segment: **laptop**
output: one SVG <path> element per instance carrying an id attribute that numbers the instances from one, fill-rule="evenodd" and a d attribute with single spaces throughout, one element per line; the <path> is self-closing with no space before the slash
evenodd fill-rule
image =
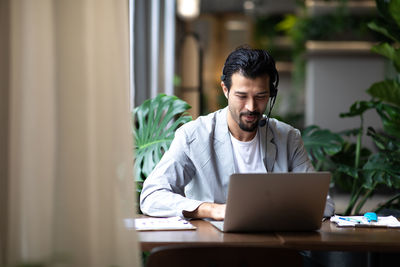
<path id="1" fill-rule="evenodd" d="M 311 173 L 295 173 L 231 174 L 229 183 L 225 217 L 225 221 L 211 221 L 209 222 L 223 232 L 254 232 L 277 231 L 310 231 L 320 229 L 331 177 L 330 172 L 313 172 Z"/>

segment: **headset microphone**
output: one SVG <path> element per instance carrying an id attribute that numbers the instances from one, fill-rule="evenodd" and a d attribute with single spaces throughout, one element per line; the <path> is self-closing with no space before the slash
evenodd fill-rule
<path id="1" fill-rule="evenodd" d="M 269 120 L 271 113 L 275 103 L 276 97 L 274 97 L 270 102 L 270 106 L 269 111 L 267 117 L 264 117 L 260 119 L 259 124 L 260 127 L 264 127 L 266 124 L 268 129 Z"/>

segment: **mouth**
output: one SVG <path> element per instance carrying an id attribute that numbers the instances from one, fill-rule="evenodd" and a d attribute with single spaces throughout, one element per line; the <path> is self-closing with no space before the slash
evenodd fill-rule
<path id="1" fill-rule="evenodd" d="M 241 115 L 244 121 L 249 122 L 247 123 L 252 123 L 256 121 L 259 117 L 259 113 L 257 112 L 253 112 L 251 113 L 242 113 Z"/>
<path id="2" fill-rule="evenodd" d="M 256 120 L 257 118 L 257 116 L 253 115 L 244 115 L 243 117 L 245 121 L 250 122 L 252 122 Z"/>

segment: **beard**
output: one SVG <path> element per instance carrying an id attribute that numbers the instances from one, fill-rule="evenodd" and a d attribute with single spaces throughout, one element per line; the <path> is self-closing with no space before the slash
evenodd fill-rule
<path id="1" fill-rule="evenodd" d="M 257 128 L 260 120 L 261 114 L 258 112 L 241 112 L 239 118 L 239 126 L 243 131 L 250 132 L 254 132 Z M 253 123 L 249 124 L 250 123 L 245 123 L 243 119 L 242 120 L 242 116 L 249 116 L 256 116 L 257 118 Z"/>

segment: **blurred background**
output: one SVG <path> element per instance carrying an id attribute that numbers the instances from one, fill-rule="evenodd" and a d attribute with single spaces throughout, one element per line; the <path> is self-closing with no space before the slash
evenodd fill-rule
<path id="1" fill-rule="evenodd" d="M 245 45 L 268 50 L 275 58 L 280 75 L 279 93 L 273 114 L 301 129 L 305 125 L 316 124 L 335 130 L 342 130 L 352 125 L 354 121 L 340 119 L 338 115 L 346 110 L 356 100 L 367 98 L 365 91 L 372 83 L 383 79 L 390 67 L 383 59 L 370 51 L 372 44 L 383 38 L 367 28 L 367 24 L 377 15 L 375 1 L 363 0 L 350 1 L 242 0 L 188 0 L 176 1 L 176 8 L 173 7 L 175 1 L 154 1 L 132 0 L 133 27 L 132 31 L 134 39 L 132 45 L 133 53 L 133 105 L 137 105 L 161 92 L 174 94 L 188 102 L 193 108 L 189 111 L 193 117 L 214 111 L 226 105 L 225 100 L 220 89 L 220 76 L 225 59 L 230 52 L 239 46 Z M 372 115 L 366 119 L 374 124 Z"/>
<path id="2" fill-rule="evenodd" d="M 276 60 L 280 78 L 277 101 L 272 116 L 288 123 L 301 130 L 314 125 L 332 132 L 347 135 L 348 141 L 346 155 L 340 155 L 341 161 L 347 157 L 347 165 L 354 165 L 355 144 L 360 123 L 366 128 L 382 129 L 382 122 L 376 111 L 372 109 L 362 113 L 362 123 L 359 116 L 351 116 L 341 117 L 339 114 L 348 112 L 351 105 L 357 101 L 370 101 L 371 97 L 366 91 L 372 84 L 395 76 L 396 72 L 391 61 L 371 51 L 372 46 L 389 39 L 366 26 L 379 16 L 375 1 L 369 0 L 283 0 L 279 1 L 267 0 L 130 0 L 131 20 L 131 41 L 132 61 L 131 107 L 135 107 L 160 93 L 177 96 L 191 105 L 190 114 L 194 118 L 226 106 L 226 100 L 220 87 L 220 78 L 224 62 L 230 52 L 242 45 L 268 50 Z M 362 141 L 365 162 L 370 154 L 378 151 L 373 139 L 367 136 L 364 129 Z M 347 166 L 335 179 L 336 185 L 342 185 L 346 192 L 350 192 L 352 178 L 347 175 L 350 171 Z M 367 203 L 363 209 L 369 210 L 382 200 L 377 194 L 373 196 L 378 200 Z M 337 198 L 339 212 L 343 210 L 349 200 L 345 198 L 341 206 L 339 194 Z M 318 170 L 339 170 L 338 165 L 327 167 L 322 164 Z M 333 189 L 343 192 L 338 186 Z M 328 138 L 326 143 L 333 140 Z"/>

